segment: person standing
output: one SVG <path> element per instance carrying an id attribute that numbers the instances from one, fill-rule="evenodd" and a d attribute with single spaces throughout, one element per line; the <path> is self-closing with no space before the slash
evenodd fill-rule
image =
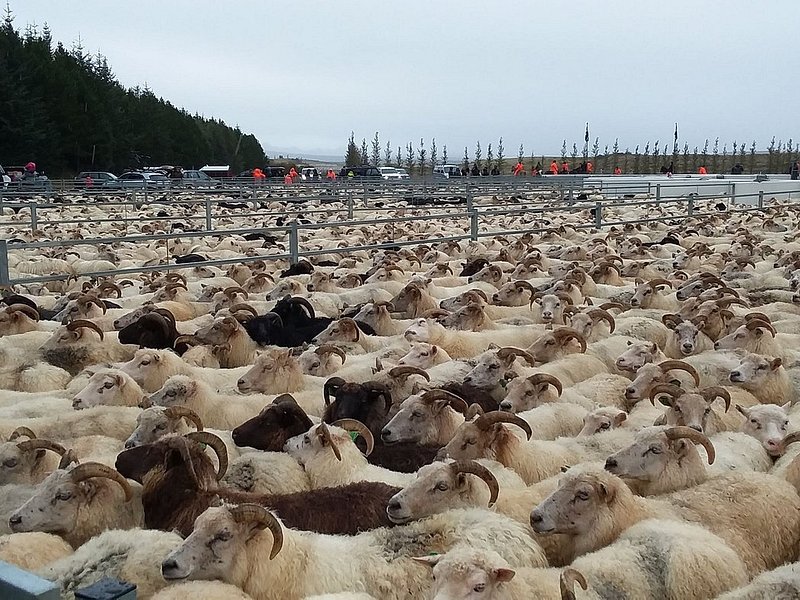
<path id="1" fill-rule="evenodd" d="M 621 175 L 622 173 L 621 167 L 617 166 L 614 169 L 613 174 L 616 175 Z"/>
<path id="2" fill-rule="evenodd" d="M 296 167 L 291 167 L 290 171 L 289 172 L 289 176 L 291 177 L 292 181 L 293 183 L 298 176 L 298 173 L 295 168 Z"/>
<path id="3" fill-rule="evenodd" d="M 255 168 L 252 174 L 256 185 L 260 185 L 262 183 L 266 176 L 263 171 L 259 168 Z"/>
<path id="4" fill-rule="evenodd" d="M 586 170 L 587 174 L 593 174 L 594 170 L 594 166 L 592 162 L 590 161 L 588 161 L 586 165 Z"/>
<path id="5" fill-rule="evenodd" d="M 563 160 L 561 166 L 561 174 L 569 174 L 570 172 L 569 163 L 565 160 Z"/>
<path id="6" fill-rule="evenodd" d="M 523 173 L 524 173 L 524 166 L 521 161 L 518 161 L 514 168 L 513 173 L 514 176 L 518 176 Z"/>
<path id="7" fill-rule="evenodd" d="M 707 175 L 708 173 L 706 168 L 705 165 L 701 165 L 699 168 L 698 173 L 701 175 Z"/>
<path id="8" fill-rule="evenodd" d="M 558 173 L 558 166 L 556 160 L 553 160 L 550 165 L 549 172 L 553 175 L 557 175 Z"/>

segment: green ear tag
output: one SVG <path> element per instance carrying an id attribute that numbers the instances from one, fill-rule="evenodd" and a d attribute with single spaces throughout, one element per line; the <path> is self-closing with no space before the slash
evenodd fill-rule
<path id="1" fill-rule="evenodd" d="M 358 433 L 356 432 L 348 432 L 350 436 L 352 441 L 355 442 L 357 437 L 358 437 Z"/>

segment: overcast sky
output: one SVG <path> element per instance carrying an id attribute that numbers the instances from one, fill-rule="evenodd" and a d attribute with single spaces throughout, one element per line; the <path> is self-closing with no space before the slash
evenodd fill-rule
<path id="1" fill-rule="evenodd" d="M 622 148 L 658 139 L 671 144 L 675 121 L 679 123 L 680 143 L 702 146 L 704 138 L 721 137 L 720 143 L 755 139 L 763 149 L 771 137 L 800 139 L 797 99 L 800 95 L 800 55 L 797 50 L 798 0 L 669 0 L 571 0 L 567 2 L 412 0 L 397 1 L 189 1 L 11 0 L 17 28 L 48 22 L 55 38 L 69 46 L 80 36 L 87 51 L 105 53 L 118 79 L 126 86 L 147 84 L 155 93 L 186 109 L 222 119 L 256 135 L 265 148 L 316 154 L 343 155 L 349 133 L 369 139 L 377 132 L 394 147 L 435 137 L 439 148 L 447 144 L 449 157 L 459 159 L 466 144 L 472 153 L 477 139 L 485 146 L 503 136 L 506 156 L 515 156 L 521 141 L 527 154 L 558 154 L 563 139 L 582 145 L 586 121 L 602 146 L 618 137 Z"/>

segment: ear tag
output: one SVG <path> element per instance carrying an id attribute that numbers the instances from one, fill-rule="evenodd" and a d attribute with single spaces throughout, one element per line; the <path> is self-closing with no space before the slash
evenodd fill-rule
<path id="1" fill-rule="evenodd" d="M 358 433 L 356 432 L 348 432 L 350 437 L 353 442 L 355 442 L 358 436 Z"/>

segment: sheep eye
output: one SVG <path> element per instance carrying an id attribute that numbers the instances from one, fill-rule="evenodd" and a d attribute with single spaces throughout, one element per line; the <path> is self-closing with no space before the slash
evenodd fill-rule
<path id="1" fill-rule="evenodd" d="M 72 498 L 72 493 L 68 491 L 62 491 L 57 493 L 56 498 L 58 500 L 62 501 L 66 501 Z"/>
<path id="2" fill-rule="evenodd" d="M 446 491 L 450 488 L 446 482 L 438 482 L 436 486 L 436 490 L 441 491 Z"/>
<path id="3" fill-rule="evenodd" d="M 494 364 L 490 364 L 492 365 L 489 365 L 489 369 L 493 369 L 492 370 L 499 368 L 499 366 Z"/>
<path id="4" fill-rule="evenodd" d="M 707 415 L 712 411 L 710 410 L 712 409 L 708 408 L 706 410 L 705 408 L 704 414 Z"/>
<path id="5" fill-rule="evenodd" d="M 313 364 L 312 362 L 311 368 L 316 369 L 320 367 L 320 363 L 318 362 L 314 362 Z"/>
<path id="6" fill-rule="evenodd" d="M 682 412 L 679 406 L 675 406 L 674 409 L 676 413 L 680 413 Z"/>
<path id="7" fill-rule="evenodd" d="M 784 428 L 788 427 L 789 423 L 789 421 L 788 420 L 784 422 L 782 427 Z"/>
<path id="8" fill-rule="evenodd" d="M 423 413 L 417 411 L 413 411 L 411 416 L 413 417 L 411 418 L 421 418 L 423 417 Z"/>
<path id="9" fill-rule="evenodd" d="M 585 491 L 581 491 L 576 494 L 576 499 L 584 501 L 589 499 L 589 493 Z"/>
<path id="10" fill-rule="evenodd" d="M 476 444 L 476 440 L 472 439 L 468 439 L 464 442 L 468 445 L 474 445 Z"/>
<path id="11" fill-rule="evenodd" d="M 485 585 L 484 583 L 481 583 L 474 586 L 473 591 L 479 593 L 484 591 L 486 586 Z"/>
<path id="12" fill-rule="evenodd" d="M 654 454 L 660 454 L 662 453 L 662 449 L 661 448 L 657 446 L 653 446 L 648 450 Z"/>
<path id="13" fill-rule="evenodd" d="M 550 346 L 555 344 L 556 343 L 552 340 L 547 340 L 545 344 L 545 345 Z"/>
<path id="14" fill-rule="evenodd" d="M 606 430 L 610 428 L 610 423 L 602 423 L 599 428 L 601 430 Z"/>
<path id="15" fill-rule="evenodd" d="M 150 360 L 143 360 L 140 362 L 140 366 L 146 366 L 150 364 Z"/>
<path id="16" fill-rule="evenodd" d="M 11 458 L 4 461 L 3 465 L 8 468 L 15 468 L 18 464 L 18 460 L 15 458 Z"/>
<path id="17" fill-rule="evenodd" d="M 109 382 L 111 381 L 107 382 L 103 385 L 104 390 L 105 389 L 110 389 L 114 387 L 114 382 Z"/>
<path id="18" fill-rule="evenodd" d="M 304 443 L 310 443 L 310 439 L 308 435 L 306 434 L 303 439 Z"/>
<path id="19" fill-rule="evenodd" d="M 230 540 L 232 536 L 230 532 L 226 531 L 223 531 L 214 536 L 214 541 L 226 541 Z"/>
<path id="20" fill-rule="evenodd" d="M 159 424 L 154 428 L 159 431 L 162 430 L 166 429 L 166 424 L 162 423 Z"/>

